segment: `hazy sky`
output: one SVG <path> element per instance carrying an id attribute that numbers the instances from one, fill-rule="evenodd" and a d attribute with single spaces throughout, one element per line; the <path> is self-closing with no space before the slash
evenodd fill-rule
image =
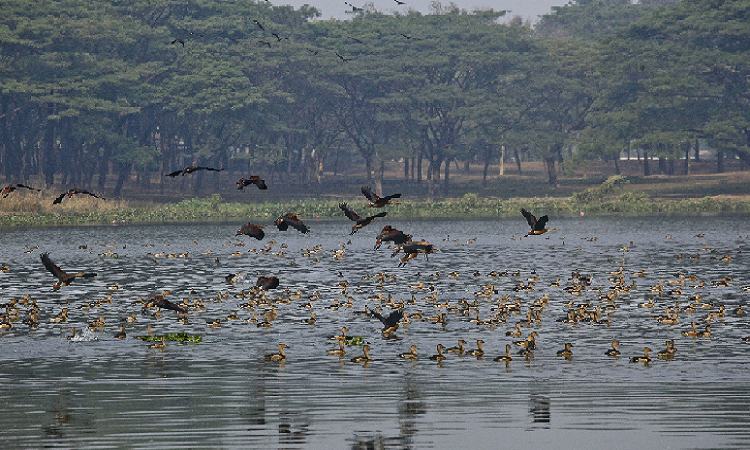
<path id="1" fill-rule="evenodd" d="M 552 6 L 561 6 L 569 2 L 566 0 L 455 0 L 453 1 L 459 8 L 471 11 L 478 8 L 482 9 L 509 10 L 508 17 L 517 15 L 529 18 L 535 23 L 537 16 L 549 13 Z M 334 17 L 340 19 L 350 17 L 346 12 L 351 11 L 351 7 L 347 6 L 343 0 L 271 0 L 271 3 L 279 5 L 286 4 L 298 8 L 304 4 L 309 4 L 321 10 L 322 14 L 321 19 L 327 19 Z M 371 1 L 379 11 L 387 13 L 392 11 L 407 12 L 409 8 L 417 10 L 423 13 L 427 13 L 433 0 L 404 0 L 406 5 L 398 5 L 395 0 L 345 0 L 351 4 L 360 7 Z M 450 4 L 451 0 L 440 0 L 444 6 Z"/>

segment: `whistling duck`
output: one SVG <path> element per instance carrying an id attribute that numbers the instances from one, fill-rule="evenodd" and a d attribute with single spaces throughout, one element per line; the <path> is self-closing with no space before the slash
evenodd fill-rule
<path id="1" fill-rule="evenodd" d="M 430 360 L 438 361 L 442 361 L 446 359 L 442 352 L 443 350 L 443 345 L 438 343 L 436 348 L 438 353 L 429 357 Z"/>
<path id="2" fill-rule="evenodd" d="M 557 351 L 556 355 L 561 357 L 570 358 L 572 355 L 572 343 L 565 343 L 564 345 L 564 349 Z"/>
<path id="3" fill-rule="evenodd" d="M 611 342 L 611 349 L 607 350 L 604 355 L 611 356 L 616 356 L 620 355 L 620 351 L 617 348 L 618 344 L 619 346 L 619 341 L 615 340 Z"/>
<path id="4" fill-rule="evenodd" d="M 512 356 L 510 354 L 511 345 L 510 344 L 506 344 L 506 354 L 504 355 L 499 356 L 493 359 L 493 361 L 510 361 L 512 360 Z"/>
<path id="5" fill-rule="evenodd" d="M 460 356 L 464 356 L 465 350 L 463 346 L 466 342 L 463 340 L 458 340 L 458 345 L 457 347 L 453 347 L 443 350 L 447 353 L 456 353 Z"/>
<path id="6" fill-rule="evenodd" d="M 644 352 L 644 356 L 635 356 L 630 358 L 630 362 L 650 362 L 651 360 L 649 353 L 652 350 L 648 347 L 644 347 L 643 352 Z"/>
<path id="7" fill-rule="evenodd" d="M 363 347 L 363 351 L 364 355 L 359 357 L 352 358 L 351 361 L 357 363 L 365 362 L 365 363 L 372 360 L 368 352 L 370 350 L 370 346 L 368 345 L 364 345 Z"/>
<path id="8" fill-rule="evenodd" d="M 396 204 L 399 202 L 392 200 L 401 197 L 400 193 L 389 195 L 390 196 L 381 197 L 375 194 L 370 187 L 366 186 L 361 188 L 362 193 L 370 202 L 366 207 L 374 207 L 378 208 L 383 207 L 390 204 Z"/>
<path id="9" fill-rule="evenodd" d="M 476 341 L 477 345 L 477 349 L 474 349 L 466 352 L 465 354 L 474 356 L 479 357 L 483 356 L 484 355 L 484 351 L 481 345 L 485 342 L 481 339 Z"/>
<path id="10" fill-rule="evenodd" d="M 342 357 L 345 356 L 345 350 L 344 343 L 345 339 L 341 338 L 339 340 L 338 338 L 339 345 L 339 349 L 333 350 L 328 350 L 327 353 L 329 355 Z"/>
<path id="11" fill-rule="evenodd" d="M 522 215 L 526 218 L 528 224 L 531 228 L 531 231 L 526 235 L 538 235 L 543 234 L 549 231 L 555 231 L 555 229 L 546 229 L 545 226 L 549 219 L 547 215 L 542 216 L 538 219 L 528 211 L 522 208 L 521 211 Z"/>
<path id="12" fill-rule="evenodd" d="M 404 353 L 399 354 L 398 356 L 402 358 L 413 360 L 416 360 L 418 356 L 417 353 L 417 346 L 415 345 L 411 345 L 410 350 L 410 352 Z"/>
<path id="13" fill-rule="evenodd" d="M 280 361 L 286 359 L 286 355 L 283 349 L 288 348 L 286 344 L 279 344 L 279 352 L 277 353 L 265 355 L 265 360 Z"/>

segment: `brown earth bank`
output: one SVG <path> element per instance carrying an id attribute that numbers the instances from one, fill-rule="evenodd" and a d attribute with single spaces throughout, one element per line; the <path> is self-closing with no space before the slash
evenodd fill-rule
<path id="1" fill-rule="evenodd" d="M 364 165 L 349 165 L 346 174 L 324 171 L 320 182 L 302 182 L 285 174 L 266 175 L 261 171 L 249 173 L 228 169 L 221 172 L 201 172 L 170 178 L 157 173 L 133 175 L 123 186 L 120 199 L 133 206 L 176 202 L 190 198 L 205 198 L 218 193 L 225 202 L 281 202 L 309 199 L 331 200 L 363 198 L 360 192 L 361 186 L 374 183 L 368 179 Z M 405 179 L 403 163 L 394 161 L 383 164 L 383 194 L 399 192 L 410 199 L 460 198 L 467 194 L 475 194 L 480 197 L 504 199 L 521 198 L 568 198 L 578 192 L 598 186 L 615 172 L 613 162 L 589 161 L 567 162 L 558 167 L 558 187 L 551 187 L 547 181 L 546 166 L 541 162 L 524 162 L 519 166 L 514 162 L 505 164 L 503 176 L 499 164 L 490 165 L 484 179 L 484 165 L 479 163 L 467 165 L 451 163 L 450 176 L 447 184 L 441 172 L 441 180 L 430 194 L 430 181 L 425 179 L 426 163 L 423 167 L 422 180 L 418 182 L 417 177 Z M 708 196 L 750 196 L 750 171 L 744 169 L 738 160 L 726 160 L 723 173 L 716 173 L 716 161 L 690 161 L 690 175 L 684 175 L 684 161 L 675 161 L 675 175 L 657 174 L 643 177 L 643 161 L 633 160 L 619 161 L 620 174 L 627 177 L 628 184 L 619 187 L 619 192 L 641 193 L 653 199 L 673 199 L 700 198 Z M 235 183 L 241 176 L 259 175 L 266 179 L 269 189 L 262 191 L 251 185 L 239 191 Z M 91 186 L 82 186 L 107 198 L 114 189 L 115 178 L 110 178 L 101 193 L 96 189 L 97 181 L 95 176 Z M 56 186 L 44 189 L 43 194 L 55 196 L 73 186 L 56 180 Z M 650 161 L 652 172 L 658 169 L 657 161 Z M 41 180 L 30 180 L 32 184 L 41 185 Z M 0 211 L 6 209 L 0 200 Z"/>

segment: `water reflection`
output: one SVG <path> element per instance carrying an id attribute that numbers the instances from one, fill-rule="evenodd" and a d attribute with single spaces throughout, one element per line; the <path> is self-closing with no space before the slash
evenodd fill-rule
<path id="1" fill-rule="evenodd" d="M 730 313 L 748 299 L 741 287 L 750 284 L 746 236 L 728 236 L 726 230 L 745 227 L 746 217 L 707 218 L 555 219 L 556 232 L 515 242 L 512 235 L 527 228 L 516 220 L 470 221 L 393 221 L 392 225 L 438 244 L 441 250 L 401 268 L 386 248 L 372 249 L 375 230 L 361 230 L 349 243 L 342 222 L 312 222 L 310 236 L 285 234 L 265 253 L 264 244 L 231 240 L 238 224 L 56 228 L 4 231 L 0 258 L 11 270 L 0 274 L 0 313 L 19 313 L 13 329 L 0 332 L 0 402 L 0 440 L 10 448 L 38 448 L 40 442 L 63 448 L 177 448 L 189 442 L 191 448 L 495 448 L 498 434 L 522 448 L 618 448 L 625 441 L 650 448 L 747 448 L 750 444 L 748 374 L 747 317 Z M 51 292 L 54 279 L 40 267 L 38 251 L 52 251 L 55 262 L 100 273 L 96 279 Z M 367 305 L 388 311 L 403 300 L 407 312 L 424 315 L 384 337 L 380 323 L 361 313 Z M 174 302 L 202 303 L 183 321 L 172 311 L 143 310 L 137 299 L 169 289 Z M 284 287 L 252 310 L 238 307 L 257 276 L 277 274 Z M 484 358 L 447 353 L 444 362 L 429 361 L 437 344 L 452 346 L 459 340 L 484 342 Z M 133 337 L 146 335 L 149 324 L 156 335 L 182 332 L 203 337 L 199 344 L 170 342 L 160 351 Z M 338 358 L 325 354 L 333 346 L 327 337 L 345 326 L 363 341 L 346 347 L 346 356 Z M 678 351 L 667 358 L 653 358 L 649 366 L 628 362 L 646 346 L 659 350 L 672 338 Z M 524 356 L 512 345 L 512 362 L 494 361 L 512 341 L 525 339 L 537 331 L 536 349 Z M 711 338 L 683 337 L 694 320 L 702 330 L 710 313 Z M 278 316 L 267 329 L 246 321 L 274 307 Z M 275 351 L 280 341 L 289 344 L 283 363 L 264 361 L 264 355 Z M 20 302 L 26 294 L 38 304 L 38 326 L 21 323 L 33 315 L 34 307 Z M 396 357 L 412 344 L 421 350 L 417 362 Z M 573 343 L 574 356 L 568 362 L 555 355 L 565 342 Z M 670 325 L 655 320 L 678 306 L 679 321 Z M 354 363 L 349 359 L 363 355 L 362 344 L 371 345 L 372 362 Z M 613 340 L 620 340 L 622 357 L 605 356 Z M 116 245 L 117 258 L 98 256 L 108 250 L 100 244 Z M 69 309 L 67 322 L 52 322 L 64 306 Z M 104 317 L 105 326 L 90 332 L 89 322 Z M 225 283 L 227 273 L 244 273 L 235 284 Z M 601 297 L 615 286 L 622 288 L 611 300 Z M 122 324 L 128 336 L 122 340 L 112 337 Z M 506 336 L 522 320 L 520 337 Z M 574 321 L 555 321 L 581 309 Z M 72 326 L 80 332 L 75 340 L 66 339 Z M 304 322 L 313 311 L 318 316 L 314 324 Z M 23 253 L 26 245 L 40 247 L 33 253 Z M 700 293 L 705 309 L 692 298 Z M 609 305 L 610 323 L 602 323 Z M 206 326 L 220 317 L 220 327 Z M 154 256 L 187 253 L 188 257 Z M 504 311 L 504 320 L 489 321 Z M 518 311 L 500 310 L 518 304 Z M 333 254 L 345 247 L 343 258 Z M 224 320 L 236 312 L 238 320 Z"/>

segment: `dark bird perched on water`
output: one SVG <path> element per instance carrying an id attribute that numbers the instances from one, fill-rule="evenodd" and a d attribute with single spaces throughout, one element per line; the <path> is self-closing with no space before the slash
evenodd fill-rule
<path id="1" fill-rule="evenodd" d="M 400 246 L 411 240 L 412 236 L 404 233 L 398 230 L 393 228 L 389 225 L 386 225 L 381 231 L 379 235 L 376 238 L 376 243 L 373 249 L 379 249 L 383 241 L 388 241 Z"/>
<path id="2" fill-rule="evenodd" d="M 256 240 L 261 240 L 264 238 L 265 234 L 263 230 L 264 226 L 253 225 L 249 222 L 241 226 L 236 235 L 238 236 L 243 234 L 258 239 Z"/>
<path id="3" fill-rule="evenodd" d="M 74 274 L 69 274 L 61 269 L 51 261 L 46 251 L 39 256 L 46 269 L 54 275 L 59 280 L 53 287 L 54 291 L 58 289 L 62 286 L 68 286 L 75 278 L 91 278 L 98 275 L 95 273 L 90 273 L 78 272 Z"/>
<path id="4" fill-rule="evenodd" d="M 299 231 L 304 234 L 308 233 L 310 231 L 308 227 L 299 219 L 300 215 L 293 213 L 288 213 L 281 216 L 275 221 L 276 226 L 280 231 L 284 231 L 288 230 L 288 227 L 291 226 Z"/>
<path id="5" fill-rule="evenodd" d="M 170 290 L 166 290 L 161 294 L 152 294 L 148 296 L 144 303 L 144 308 L 156 307 L 164 309 L 172 310 L 181 313 L 187 313 L 188 310 L 166 299 L 165 296 L 170 294 L 172 292 Z"/>
<path id="6" fill-rule="evenodd" d="M 434 249 L 433 245 L 426 241 L 408 241 L 407 243 L 397 248 L 391 256 L 395 256 L 399 251 L 403 251 L 404 255 L 401 259 L 400 267 L 406 265 L 408 260 L 414 258 L 419 254 L 424 254 L 426 259 L 428 254 L 433 253 Z"/>
<path id="7" fill-rule="evenodd" d="M 247 179 L 243 177 L 237 181 L 238 190 L 242 190 L 245 187 L 254 184 L 261 190 L 266 190 L 267 188 L 265 181 L 258 176 L 251 176 Z"/>
<path id="8" fill-rule="evenodd" d="M 356 222 L 356 224 L 352 226 L 352 230 L 350 234 L 351 236 L 355 233 L 361 228 L 377 220 L 377 218 L 386 216 L 388 212 L 381 212 L 377 214 L 367 217 L 363 217 L 359 215 L 348 207 L 346 203 L 340 203 L 339 207 L 349 219 Z"/>
<path id="9" fill-rule="evenodd" d="M 397 201 L 392 201 L 393 199 L 401 197 L 401 193 L 394 194 L 384 197 L 380 197 L 373 192 L 369 186 L 365 186 L 360 189 L 362 193 L 371 203 L 366 206 L 369 207 L 382 207 L 389 204 L 397 204 Z"/>
<path id="10" fill-rule="evenodd" d="M 259 276 L 256 283 L 256 286 L 265 290 L 276 289 L 279 285 L 279 280 L 277 276 L 273 276 L 269 277 Z"/>
<path id="11" fill-rule="evenodd" d="M 2 198 L 6 198 L 11 192 L 20 188 L 25 188 L 30 190 L 39 191 L 41 190 L 22 184 L 10 184 L 12 185 L 5 186 L 0 193 L 2 194 Z"/>
<path id="12" fill-rule="evenodd" d="M 219 172 L 225 170 L 222 168 L 218 169 L 209 167 L 201 166 L 189 166 L 189 167 L 169 173 L 165 176 L 174 177 L 181 175 L 183 176 L 186 174 L 190 174 L 200 170 L 215 171 Z"/>
<path id="13" fill-rule="evenodd" d="M 526 235 L 539 235 L 547 232 L 548 231 L 555 231 L 555 229 L 546 229 L 545 226 L 549 219 L 549 218 L 546 214 L 538 219 L 528 211 L 522 208 L 521 211 L 522 214 L 526 219 L 528 223 L 532 230 Z"/>
<path id="14" fill-rule="evenodd" d="M 392 311 L 388 317 L 384 317 L 378 312 L 374 310 L 370 309 L 370 313 L 383 323 L 384 327 L 381 331 L 385 334 L 388 334 L 392 332 L 397 330 L 399 326 L 399 322 L 403 319 L 403 310 L 398 310 Z"/>
<path id="15" fill-rule="evenodd" d="M 73 188 L 66 192 L 59 195 L 53 202 L 53 204 L 58 204 L 62 202 L 63 198 L 67 197 L 70 198 L 74 195 L 80 194 L 84 194 L 92 196 L 99 199 L 105 200 L 105 199 L 94 194 L 85 189 Z"/>

